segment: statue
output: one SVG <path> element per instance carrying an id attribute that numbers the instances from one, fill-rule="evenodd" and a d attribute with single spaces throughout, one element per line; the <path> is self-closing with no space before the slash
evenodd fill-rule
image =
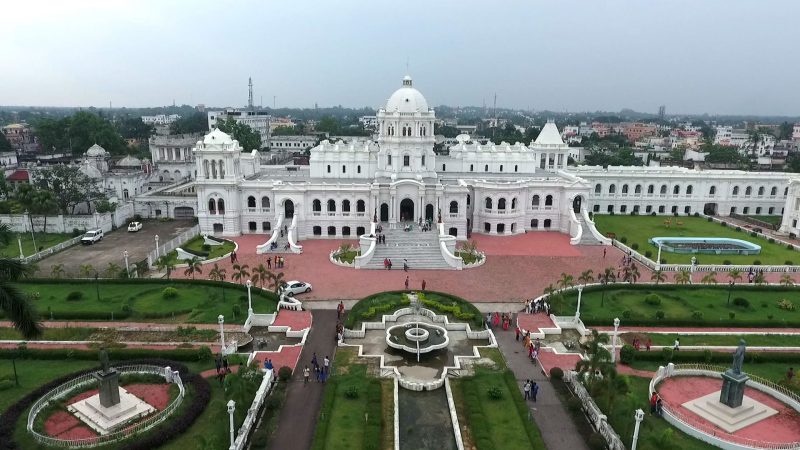
<path id="1" fill-rule="evenodd" d="M 110 364 L 109 359 L 106 349 L 102 347 L 99 353 L 99 358 L 101 366 L 101 370 L 103 374 L 105 374 L 109 373 Z"/>
<path id="2" fill-rule="evenodd" d="M 733 361 L 731 369 L 734 374 L 741 374 L 742 367 L 744 359 L 745 354 L 746 346 L 744 339 L 740 339 L 739 345 L 733 355 Z"/>

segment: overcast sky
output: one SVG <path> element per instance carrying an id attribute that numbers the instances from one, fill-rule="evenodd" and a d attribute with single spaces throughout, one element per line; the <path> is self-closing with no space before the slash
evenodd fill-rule
<path id="1" fill-rule="evenodd" d="M 159 106 L 173 103 L 239 106 L 247 103 L 247 76 L 253 76 L 255 103 L 293 107 L 341 105 L 379 107 L 400 84 L 407 67 L 416 85 L 432 105 L 490 105 L 496 92 L 498 106 L 569 111 L 617 111 L 625 107 L 653 113 L 663 103 L 669 113 L 691 113 L 800 115 L 800 0 L 713 0 L 447 1 L 249 1 L 99 1 L 27 0 L 2 3 L 0 29 L 0 105 L 109 106 Z"/>

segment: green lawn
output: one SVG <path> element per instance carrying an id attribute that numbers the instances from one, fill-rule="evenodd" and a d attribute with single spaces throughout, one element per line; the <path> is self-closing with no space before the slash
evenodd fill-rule
<path id="1" fill-rule="evenodd" d="M 771 286 L 737 285 L 731 292 L 731 304 L 727 304 L 729 287 L 725 286 L 632 285 L 623 287 L 614 286 L 585 288 L 583 292 L 581 306 L 581 319 L 588 324 L 611 324 L 617 316 L 625 325 L 653 325 L 718 326 L 746 326 L 771 327 L 800 326 L 800 289 Z M 577 305 L 577 290 L 564 294 L 564 301 L 554 298 L 553 304 L 557 315 L 573 315 Z M 794 312 L 778 308 L 778 302 L 786 298 L 796 306 Z M 656 294 L 661 302 L 657 305 L 647 304 L 645 300 L 649 294 Z M 736 298 L 745 298 L 749 307 L 735 306 Z M 664 311 L 664 319 L 656 319 L 656 311 Z M 735 318 L 729 317 L 732 312 Z M 720 277 L 721 283 L 726 281 Z"/>
<path id="2" fill-rule="evenodd" d="M 204 240 L 203 236 L 199 235 L 181 245 L 180 248 L 201 252 L 208 252 L 209 256 L 205 259 L 212 259 L 224 256 L 230 253 L 235 249 L 235 245 L 232 241 L 226 240 L 224 241 L 223 245 L 209 246 L 205 250 L 203 247 Z M 173 250 L 166 255 L 175 264 L 182 264 L 186 261 L 178 261 L 177 252 Z"/>
<path id="3" fill-rule="evenodd" d="M 762 249 L 759 255 L 715 255 L 701 254 L 695 255 L 699 264 L 722 264 L 729 260 L 731 264 L 754 265 L 756 260 L 766 265 L 782 265 L 789 261 L 795 264 L 800 264 L 800 253 L 759 237 L 751 237 L 744 228 L 739 233 L 730 224 L 726 227 L 699 217 L 694 217 L 606 215 L 595 214 L 594 221 L 601 234 L 614 233 L 618 241 L 625 239 L 628 246 L 638 245 L 638 252 L 645 254 L 650 251 L 650 259 L 655 260 L 659 249 L 648 241 L 653 237 L 726 237 L 744 240 L 760 245 Z M 667 263 L 690 264 L 693 254 L 679 254 L 662 251 L 662 258 Z M 666 219 L 671 219 L 673 225 L 668 228 L 663 224 Z M 678 219 L 685 224 L 679 227 L 675 225 Z"/>
<path id="4" fill-rule="evenodd" d="M 35 233 L 36 249 L 34 246 L 30 231 L 26 233 L 20 233 L 18 237 L 21 237 L 24 257 L 30 256 L 37 252 L 36 248 L 46 249 L 73 238 L 74 236 L 71 234 Z M 0 256 L 10 257 L 14 258 L 19 257 L 19 243 L 16 235 L 14 235 L 8 245 L 0 246 Z"/>
<path id="5" fill-rule="evenodd" d="M 43 384 L 61 376 L 77 371 L 98 366 L 97 361 L 61 360 L 57 361 L 20 359 L 15 361 L 17 375 L 20 385 L 0 392 L 0 413 L 12 404 Z M 0 359 L 0 379 L 13 379 L 13 370 L 12 359 Z"/>
<path id="6" fill-rule="evenodd" d="M 406 291 L 388 291 L 366 297 L 355 304 L 351 309 L 345 322 L 345 327 L 353 329 L 359 327 L 362 321 L 371 321 L 380 320 L 381 315 L 390 314 L 403 307 L 408 307 L 411 303 L 405 295 Z M 422 303 L 425 308 L 430 309 L 438 314 L 446 315 L 452 321 L 469 322 L 473 328 L 482 326 L 483 317 L 479 310 L 471 303 L 458 297 L 441 292 L 425 291 L 420 297 Z"/>
<path id="7" fill-rule="evenodd" d="M 114 320 L 135 320 L 154 319 L 177 323 L 216 323 L 218 315 L 223 314 L 229 323 L 243 323 L 246 318 L 248 303 L 246 290 L 231 284 L 224 288 L 214 283 L 177 280 L 149 280 L 136 282 L 80 282 L 72 281 L 19 283 L 20 288 L 25 292 L 34 296 L 32 301 L 43 318 L 59 320 L 111 320 L 113 315 Z M 270 313 L 276 311 L 277 303 L 274 294 L 254 289 L 252 293 L 253 310 L 259 313 Z M 166 287 L 174 287 L 178 292 L 177 298 L 165 299 L 162 294 Z M 66 300 L 70 292 L 79 292 L 80 300 Z M 239 310 L 234 316 L 234 309 Z"/>
<path id="8" fill-rule="evenodd" d="M 743 366 L 743 371 L 749 374 L 761 377 L 773 382 L 787 387 L 800 394 L 800 379 L 796 375 L 791 383 L 787 382 L 786 375 L 789 367 L 794 368 L 796 372 L 800 371 L 800 353 L 794 361 L 780 362 L 768 362 L 746 363 Z M 663 363 L 655 361 L 645 361 L 635 360 L 629 365 L 633 368 L 643 370 L 656 371 Z M 712 364 L 721 367 L 725 364 Z"/>
<path id="9" fill-rule="evenodd" d="M 750 215 L 746 217 L 748 217 L 765 222 L 775 225 L 780 225 L 782 220 L 782 215 Z"/>
<path id="10" fill-rule="evenodd" d="M 631 344 L 634 336 L 640 337 L 642 342 L 651 339 L 654 346 L 672 346 L 676 337 L 680 338 L 681 346 L 737 346 L 740 339 L 744 339 L 748 346 L 798 347 L 800 347 L 800 336 L 796 335 L 740 335 L 742 336 L 728 335 L 664 334 L 643 333 L 623 333 L 620 338 Z"/>
<path id="11" fill-rule="evenodd" d="M 349 250 L 345 252 L 339 251 L 334 254 L 334 258 L 338 261 L 350 264 L 353 264 L 356 257 L 360 255 L 360 250 Z"/>

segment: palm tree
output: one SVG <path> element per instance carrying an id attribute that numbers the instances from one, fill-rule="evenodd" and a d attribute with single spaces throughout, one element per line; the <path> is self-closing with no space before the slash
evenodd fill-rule
<path id="1" fill-rule="evenodd" d="M 701 283 L 706 284 L 717 284 L 716 275 L 718 274 L 714 271 L 712 271 L 703 276 L 701 280 Z"/>
<path id="2" fill-rule="evenodd" d="M 11 241 L 13 234 L 8 224 L 4 223 L 0 223 L 0 245 L 8 245 Z"/>
<path id="3" fill-rule="evenodd" d="M 155 263 L 158 270 L 164 270 L 166 273 L 168 279 L 170 279 L 171 273 L 175 268 L 176 265 L 174 260 L 165 255 L 158 258 Z"/>
<path id="4" fill-rule="evenodd" d="M 686 284 L 689 282 L 690 276 L 689 271 L 686 269 L 682 269 L 675 275 L 674 280 L 676 284 Z"/>
<path id="5" fill-rule="evenodd" d="M 134 270 L 136 274 L 139 278 L 144 277 L 147 273 L 149 269 L 148 262 L 147 260 L 145 260 L 134 263 Z"/>
<path id="6" fill-rule="evenodd" d="M 755 276 L 754 279 L 754 283 L 758 285 L 760 285 L 766 283 L 766 281 L 765 277 L 763 273 L 759 271 Z"/>
<path id="7" fill-rule="evenodd" d="M 630 264 L 624 268 L 623 276 L 623 280 L 627 282 L 632 283 L 636 282 L 640 276 L 640 273 L 638 269 L 634 264 Z"/>
<path id="8" fill-rule="evenodd" d="M 589 269 L 584 271 L 581 274 L 578 278 L 578 282 L 583 285 L 585 285 L 593 282 L 594 281 L 593 270 Z"/>
<path id="9" fill-rule="evenodd" d="M 213 281 L 224 282 L 226 279 L 226 268 L 220 268 L 216 262 L 208 274 L 209 279 Z M 222 293 L 222 298 L 223 302 L 225 301 L 224 288 L 224 283 L 221 283 Z"/>
<path id="10" fill-rule="evenodd" d="M 107 267 L 104 272 L 105 277 L 108 278 L 116 278 L 120 275 L 121 268 L 118 264 L 111 262 L 109 262 Z"/>
<path id="11" fill-rule="evenodd" d="M 576 366 L 576 371 L 580 374 L 588 373 L 587 383 L 591 386 L 596 379 L 595 374 L 599 372 L 606 372 L 611 366 L 611 354 L 602 344 L 609 343 L 609 336 L 606 334 L 600 334 L 596 329 L 592 329 L 592 338 L 588 345 L 587 354 L 588 358 L 578 362 Z M 582 375 L 581 379 L 584 379 Z"/>
<path id="12" fill-rule="evenodd" d="M 260 286 L 263 290 L 263 283 L 269 281 L 269 272 L 263 263 L 254 268 L 253 269 L 251 281 L 255 284 Z"/>
<path id="13" fill-rule="evenodd" d="M 247 279 L 250 275 L 248 270 L 249 266 L 246 264 L 239 265 L 238 263 L 233 265 L 231 278 L 237 281 L 237 283 L 241 283 L 242 281 Z"/>
<path id="14" fill-rule="evenodd" d="M 598 279 L 604 286 L 611 282 L 616 282 L 616 275 L 613 267 L 607 267 L 604 272 L 598 275 Z M 604 303 L 605 289 L 601 290 L 601 307 L 603 307 Z"/>
<path id="15" fill-rule="evenodd" d="M 59 279 L 63 277 L 65 275 L 64 264 L 56 264 L 52 266 L 51 271 L 51 277 L 55 279 Z"/>
<path id="16" fill-rule="evenodd" d="M 41 335 L 42 327 L 38 320 L 35 308 L 29 301 L 27 296 L 12 283 L 28 276 L 32 273 L 32 267 L 14 258 L 0 258 L 0 309 L 25 339 L 32 339 Z"/>
<path id="17" fill-rule="evenodd" d="M 732 269 L 732 270 L 728 272 L 728 276 L 733 283 L 742 279 L 742 273 L 740 270 L 736 269 Z"/>
<path id="18" fill-rule="evenodd" d="M 197 257 L 193 257 L 190 259 L 186 259 L 185 262 L 187 264 L 187 268 L 184 272 L 185 275 L 191 275 L 194 281 L 196 274 L 202 274 L 202 265 L 200 259 Z"/>
<path id="19" fill-rule="evenodd" d="M 794 285 L 794 282 L 792 278 L 788 273 L 784 273 L 781 277 L 780 280 L 780 284 L 784 286 L 789 286 Z"/>
<path id="20" fill-rule="evenodd" d="M 79 272 L 82 277 L 87 278 L 91 276 L 91 275 L 95 273 L 94 267 L 90 264 L 83 264 L 79 266 Z"/>
<path id="21" fill-rule="evenodd" d="M 557 282 L 557 285 L 560 286 L 560 289 L 565 289 L 574 285 L 574 277 L 571 275 L 562 272 L 561 277 Z"/>
<path id="22" fill-rule="evenodd" d="M 286 283 L 285 279 L 284 272 L 280 272 L 276 273 L 270 271 L 268 276 L 270 281 L 269 287 L 277 294 L 280 290 Z"/>
<path id="23" fill-rule="evenodd" d="M 666 275 L 663 271 L 659 270 L 656 270 L 652 272 L 651 277 L 651 281 L 655 281 L 656 286 L 657 285 L 661 282 L 664 282 L 666 279 Z"/>

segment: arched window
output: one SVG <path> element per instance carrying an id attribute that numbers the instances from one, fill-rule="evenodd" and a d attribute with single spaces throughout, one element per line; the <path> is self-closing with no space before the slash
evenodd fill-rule
<path id="1" fill-rule="evenodd" d="M 410 166 L 410 156 L 408 155 L 404 155 L 403 158 L 403 165 L 406 167 Z"/>
<path id="2" fill-rule="evenodd" d="M 218 161 L 219 169 L 219 177 L 220 179 L 224 179 L 225 177 L 225 172 L 224 165 L 222 160 L 220 160 Z"/>
<path id="3" fill-rule="evenodd" d="M 538 195 L 534 195 L 532 201 L 532 205 L 534 208 L 539 207 L 540 203 L 540 196 Z"/>
<path id="4" fill-rule="evenodd" d="M 361 172 L 361 167 L 359 164 L 357 167 L 357 173 L 360 174 Z"/>
<path id="5" fill-rule="evenodd" d="M 732 195 L 734 195 L 734 196 L 739 194 L 739 188 L 738 186 L 734 186 L 733 188 Z"/>
<path id="6" fill-rule="evenodd" d="M 261 198 L 261 207 L 264 209 L 269 209 L 270 207 L 270 201 L 269 197 L 265 196 Z"/>
<path id="7" fill-rule="evenodd" d="M 517 199 L 515 198 L 513 198 L 512 201 L 511 209 L 514 210 L 516 210 L 517 206 Z"/>
<path id="8" fill-rule="evenodd" d="M 662 194 L 662 195 L 667 193 L 667 185 L 662 185 L 660 189 L 660 194 Z"/>
<path id="9" fill-rule="evenodd" d="M 673 188 L 673 193 L 674 195 L 678 195 L 680 192 L 680 187 L 679 185 L 675 185 Z"/>
<path id="10" fill-rule="evenodd" d="M 471 203 L 471 196 L 468 194 L 466 198 L 466 203 L 468 207 Z"/>
<path id="11" fill-rule="evenodd" d="M 622 186 L 622 194 L 627 194 L 629 190 L 627 183 Z"/>
<path id="12" fill-rule="evenodd" d="M 764 192 L 765 190 L 763 186 L 761 187 L 759 187 L 758 192 L 758 196 L 763 196 L 764 194 Z"/>
<path id="13" fill-rule="evenodd" d="M 445 172 L 446 170 L 446 164 L 442 164 L 442 171 Z"/>
<path id="14" fill-rule="evenodd" d="M 318 199 L 314 199 L 312 203 L 312 211 L 315 212 L 321 212 L 321 201 Z"/>
<path id="15" fill-rule="evenodd" d="M 124 200 L 128 200 L 129 196 L 129 192 L 128 189 L 123 189 L 123 198 Z"/>
<path id="16" fill-rule="evenodd" d="M 425 167 L 426 165 L 426 155 L 422 155 L 421 159 L 421 163 L 422 167 Z"/>
<path id="17" fill-rule="evenodd" d="M 357 203 L 357 212 L 361 212 L 361 213 L 365 212 L 365 204 L 364 200 L 358 200 Z"/>
<path id="18" fill-rule="evenodd" d="M 470 164 L 470 172 L 473 172 L 474 170 L 474 165 L 472 164 Z"/>
<path id="19" fill-rule="evenodd" d="M 327 165 L 327 173 L 331 173 L 331 165 Z"/>
<path id="20" fill-rule="evenodd" d="M 488 197 L 485 200 L 485 208 L 490 210 L 491 208 L 492 210 L 492 199 Z"/>
<path id="21" fill-rule="evenodd" d="M 637 184 L 635 187 L 634 192 L 636 194 L 641 194 L 642 186 Z"/>
<path id="22" fill-rule="evenodd" d="M 204 159 L 203 164 L 204 177 L 207 179 L 209 178 L 209 161 Z"/>
<path id="23" fill-rule="evenodd" d="M 609 187 L 609 194 L 614 194 L 616 192 L 616 188 L 615 184 L 611 184 Z"/>
<path id="24" fill-rule="evenodd" d="M 218 199 L 217 202 L 217 208 L 218 214 L 223 214 L 225 213 L 225 209 L 224 200 L 222 199 Z"/>
<path id="25" fill-rule="evenodd" d="M 654 195 L 654 184 L 653 186 L 652 184 L 648 186 L 648 191 L 647 193 L 652 195 L 653 193 Z"/>
<path id="26" fill-rule="evenodd" d="M 346 173 L 346 165 L 342 165 L 342 172 L 343 174 Z"/>
<path id="27" fill-rule="evenodd" d="M 210 214 L 216 214 L 216 203 L 214 199 L 209 199 L 208 204 L 208 209 Z"/>
<path id="28" fill-rule="evenodd" d="M 514 172 L 518 172 L 518 165 L 515 165 L 514 168 Z"/>
<path id="29" fill-rule="evenodd" d="M 499 167 L 499 171 L 502 172 L 503 172 L 503 167 L 502 163 Z"/>
<path id="30" fill-rule="evenodd" d="M 333 199 L 329 199 L 327 202 L 327 211 L 330 212 L 335 212 L 336 210 L 336 203 Z"/>
<path id="31" fill-rule="evenodd" d="M 488 172 L 488 165 L 485 165 L 485 172 Z"/>
<path id="32" fill-rule="evenodd" d="M 770 193 L 771 196 L 775 196 L 777 193 L 777 189 L 776 187 L 772 187 Z"/>
<path id="33" fill-rule="evenodd" d="M 747 186 L 745 191 L 745 195 L 748 196 L 750 196 L 752 193 L 752 188 L 753 187 Z"/>
<path id="34" fill-rule="evenodd" d="M 506 208 L 506 199 L 504 198 L 500 198 L 498 201 L 498 207 L 496 207 L 500 210 L 505 210 Z"/>
<path id="35" fill-rule="evenodd" d="M 531 228 L 536 229 L 538 228 L 538 219 L 532 219 L 531 222 Z"/>
<path id="36" fill-rule="evenodd" d="M 596 194 L 600 194 L 601 192 L 601 184 L 597 183 L 595 186 L 595 192 Z"/>
<path id="37" fill-rule="evenodd" d="M 545 229 L 547 229 L 551 228 L 551 219 L 545 219 L 543 225 Z"/>
<path id="38" fill-rule="evenodd" d="M 716 187 L 715 186 L 711 186 L 709 190 L 709 195 L 715 195 L 716 191 Z"/>
<path id="39" fill-rule="evenodd" d="M 688 185 L 686 191 L 686 195 L 692 195 L 693 193 L 693 187 L 692 185 Z"/>
<path id="40" fill-rule="evenodd" d="M 211 166 L 212 178 L 215 179 L 217 178 L 217 170 L 216 161 L 214 160 L 211 161 Z"/>
<path id="41" fill-rule="evenodd" d="M 456 201 L 451 201 L 449 206 L 449 210 L 450 214 L 457 214 L 458 212 L 458 202 Z"/>
<path id="42" fill-rule="evenodd" d="M 387 166 L 391 166 L 392 164 L 392 156 L 393 155 L 389 154 L 387 156 Z"/>
<path id="43" fill-rule="evenodd" d="M 256 206 L 256 201 L 254 196 L 248 196 L 247 201 L 247 207 L 250 208 L 255 208 Z"/>
<path id="44" fill-rule="evenodd" d="M 547 195 L 545 199 L 545 206 L 552 206 L 553 202 L 553 196 L 551 195 Z"/>
<path id="45" fill-rule="evenodd" d="M 787 196 L 788 194 L 788 187 L 786 187 L 784 191 L 784 194 L 782 195 Z"/>
<path id="46" fill-rule="evenodd" d="M 342 203 L 342 211 L 345 212 L 350 212 L 350 209 L 351 205 L 349 200 L 344 200 Z"/>

